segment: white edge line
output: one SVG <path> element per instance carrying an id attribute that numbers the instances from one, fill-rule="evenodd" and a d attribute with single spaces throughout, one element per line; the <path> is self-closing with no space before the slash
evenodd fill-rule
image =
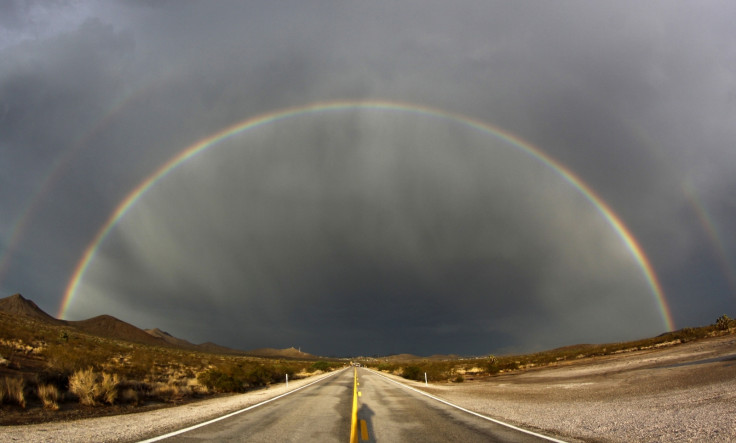
<path id="1" fill-rule="evenodd" d="M 440 398 L 392 379 L 384 375 L 377 371 L 367 368 L 365 368 L 379 376 L 402 387 L 413 391 L 447 405 L 473 415 L 495 423 L 524 433 L 558 443 L 569 443 L 562 440 L 557 439 L 509 424 L 473 411 L 467 409 L 449 402 Z"/>
<path id="2" fill-rule="evenodd" d="M 349 367 L 331 373 L 305 385 L 272 398 L 236 411 L 227 414 L 192 426 L 168 433 L 163 435 L 140 441 L 137 443 L 149 443 L 162 440 L 188 432 L 193 430 L 225 419 L 258 407 L 286 396 L 308 387 L 340 373 L 348 369 Z"/>

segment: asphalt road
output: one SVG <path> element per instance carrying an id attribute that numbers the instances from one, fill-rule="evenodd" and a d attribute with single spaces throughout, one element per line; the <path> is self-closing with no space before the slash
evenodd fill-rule
<path id="1" fill-rule="evenodd" d="M 358 398 L 358 441 L 383 442 L 538 442 L 546 440 L 536 436 L 523 433 L 457 409 L 407 389 L 371 371 L 360 368 L 358 372 L 358 390 L 361 394 Z M 346 443 L 350 441 L 350 434 L 354 376 L 353 370 L 346 370 L 341 373 L 274 401 L 214 423 L 162 440 L 172 442 L 232 441 L 245 442 L 301 442 L 310 441 Z"/>

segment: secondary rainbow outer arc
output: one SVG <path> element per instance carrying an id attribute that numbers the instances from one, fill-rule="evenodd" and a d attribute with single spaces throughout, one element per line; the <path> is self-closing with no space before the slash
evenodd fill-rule
<path id="1" fill-rule="evenodd" d="M 61 178 L 73 159 L 79 151 L 87 149 L 91 140 L 113 121 L 113 117 L 135 99 L 144 94 L 150 88 L 144 88 L 135 94 L 126 94 L 112 106 L 111 110 L 102 116 L 95 124 L 92 129 L 86 132 L 71 144 L 71 148 L 67 150 L 54 161 L 44 179 L 36 189 L 26 205 L 21 209 L 20 214 L 12 224 L 10 239 L 5 249 L 0 256 L 0 284 L 5 278 L 5 274 L 9 269 L 12 256 L 25 236 L 31 220 L 40 208 L 43 200 L 48 196 L 57 180 Z"/>
<path id="2" fill-rule="evenodd" d="M 77 265 L 67 286 L 59 311 L 59 318 L 63 318 L 70 305 L 76 290 L 87 268 L 91 262 L 98 248 L 110 231 L 141 196 L 159 180 L 182 163 L 221 141 L 246 130 L 292 117 L 313 112 L 323 112 L 366 109 L 371 110 L 400 111 L 447 119 L 493 136 L 518 148 L 552 168 L 562 177 L 586 197 L 600 212 L 619 236 L 638 262 L 646 280 L 658 303 L 662 319 L 668 330 L 674 330 L 674 322 L 660 283 L 647 256 L 633 235 L 622 221 L 605 202 L 584 182 L 562 164 L 528 142 L 506 131 L 470 117 L 427 107 L 402 103 L 382 101 L 336 101 L 334 102 L 320 102 L 305 106 L 284 109 L 250 118 L 230 126 L 195 143 L 173 157 L 131 191 L 116 208 L 89 244 Z"/>
<path id="3" fill-rule="evenodd" d="M 699 197 L 692 182 L 687 178 L 682 184 L 682 189 L 687 200 L 690 204 L 711 244 L 716 254 L 716 259 L 728 283 L 730 289 L 735 296 L 736 294 L 736 276 L 733 274 L 736 267 L 730 259 L 723 246 L 725 242 L 715 222 Z"/>

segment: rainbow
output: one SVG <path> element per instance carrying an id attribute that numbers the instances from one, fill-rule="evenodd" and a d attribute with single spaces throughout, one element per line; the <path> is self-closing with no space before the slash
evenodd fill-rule
<path id="1" fill-rule="evenodd" d="M 44 199 L 48 198 L 56 183 L 64 174 L 72 163 L 73 158 L 80 152 L 87 149 L 91 146 L 91 141 L 113 122 L 115 117 L 137 99 L 144 96 L 150 88 L 146 87 L 135 93 L 125 93 L 115 100 L 110 110 L 97 120 L 90 130 L 84 133 L 73 142 L 68 149 L 55 159 L 44 179 L 40 183 L 27 203 L 21 210 L 15 220 L 11 225 L 10 238 L 4 251 L 0 256 L 0 284 L 4 280 L 9 268 L 13 255 L 26 235 L 31 221 L 39 210 Z"/>
<path id="2" fill-rule="evenodd" d="M 135 188 L 122 200 L 88 245 L 76 266 L 66 289 L 59 311 L 58 318 L 64 318 L 80 282 L 99 247 L 111 230 L 141 196 L 158 181 L 181 164 L 220 142 L 245 131 L 308 113 L 322 113 L 361 109 L 412 113 L 425 116 L 450 120 L 499 139 L 517 148 L 550 167 L 575 188 L 597 208 L 624 243 L 638 263 L 645 278 L 658 304 L 662 320 L 668 330 L 674 330 L 674 322 L 660 283 L 649 260 L 633 235 L 620 218 L 613 211 L 589 186 L 563 165 L 539 149 L 513 134 L 473 118 L 432 108 L 403 103 L 383 101 L 334 101 L 316 103 L 305 106 L 288 108 L 250 118 L 225 128 L 196 142 L 170 159 Z"/>
<path id="3" fill-rule="evenodd" d="M 725 242 L 713 219 L 708 212 L 696 192 L 695 187 L 688 178 L 682 184 L 682 188 L 685 196 L 691 206 L 716 253 L 716 257 L 721 270 L 725 277 L 732 293 L 736 296 L 736 277 L 733 272 L 736 268 L 730 258 L 723 246 Z"/>

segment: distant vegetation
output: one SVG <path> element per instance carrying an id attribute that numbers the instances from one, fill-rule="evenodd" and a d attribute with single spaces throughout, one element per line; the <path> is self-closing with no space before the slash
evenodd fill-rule
<path id="1" fill-rule="evenodd" d="M 525 355 L 496 356 L 492 355 L 472 358 L 449 358 L 445 359 L 408 357 L 394 359 L 380 358 L 360 360 L 363 365 L 385 372 L 389 372 L 411 380 L 424 381 L 425 373 L 429 382 L 464 382 L 468 377 L 481 376 L 488 376 L 536 367 L 558 364 L 562 362 L 669 346 L 714 336 L 736 333 L 736 321 L 723 314 L 713 325 L 701 327 L 688 328 L 666 333 L 656 337 L 628 342 L 591 345 L 591 344 L 576 345 Z"/>
<path id="2" fill-rule="evenodd" d="M 68 327 L 21 315 L 15 315 L 0 311 L 0 408 L 44 408 L 50 411 L 64 409 L 64 405 L 80 404 L 89 407 L 116 405 L 137 406 L 160 403 L 175 403 L 218 393 L 242 392 L 284 381 L 287 374 L 291 380 L 320 371 L 328 371 L 344 366 L 346 362 L 266 358 L 240 355 L 210 353 L 173 347 L 155 346 L 96 336 Z"/>

